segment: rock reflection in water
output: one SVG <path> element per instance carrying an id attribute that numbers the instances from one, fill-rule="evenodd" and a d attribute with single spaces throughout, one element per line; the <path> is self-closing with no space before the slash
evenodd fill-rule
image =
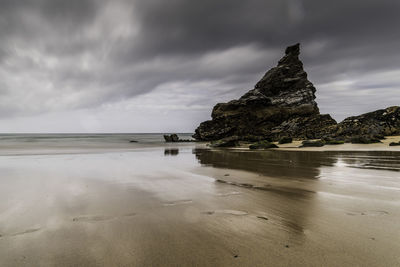
<path id="1" fill-rule="evenodd" d="M 337 153 L 338 159 L 348 167 L 364 169 L 389 170 L 387 171 L 400 171 L 400 152 L 394 151 L 370 151 L 368 152 L 345 152 Z"/>
<path id="2" fill-rule="evenodd" d="M 354 209 L 353 204 L 355 196 L 368 199 L 373 194 L 378 198 L 384 198 L 384 192 L 378 192 L 376 188 L 383 188 L 390 191 L 398 182 L 390 172 L 400 170 L 400 152 L 380 152 L 376 151 L 370 152 L 321 152 L 299 151 L 254 151 L 219 149 L 196 149 L 192 151 L 201 165 L 212 168 L 217 182 L 222 186 L 236 186 L 248 191 L 254 207 L 258 205 L 266 212 L 270 223 L 275 223 L 288 231 L 288 239 L 295 243 L 300 244 L 306 239 L 304 235 L 307 229 L 314 223 L 311 218 L 323 220 L 329 205 L 333 205 L 333 201 L 338 201 L 340 209 L 346 204 L 346 209 Z M 247 176 L 244 171 L 255 174 Z M 349 203 L 343 201 L 345 199 L 352 199 Z M 355 172 L 354 168 L 364 169 Z M 375 180 L 372 176 L 381 177 Z M 371 169 L 377 171 L 371 173 Z M 340 216 L 344 216 L 344 210 Z"/>
<path id="3" fill-rule="evenodd" d="M 317 151 L 313 152 L 307 151 L 255 151 L 225 150 L 195 149 L 193 152 L 198 160 L 203 165 L 219 168 L 225 168 L 249 171 L 259 173 L 268 176 L 275 176 L 291 178 L 318 178 L 321 167 L 330 167 L 335 166 L 338 162 L 352 168 L 373 169 L 396 171 L 400 171 L 400 152 L 386 151 Z"/>
<path id="4" fill-rule="evenodd" d="M 322 166 L 332 166 L 337 162 L 337 158 L 330 154 L 321 152 L 312 153 L 304 151 L 260 151 L 254 152 L 231 150 L 218 150 L 196 149 L 193 152 L 198 160 L 203 165 L 221 168 L 226 168 L 242 170 L 254 172 L 262 174 L 266 176 L 275 176 L 291 178 L 317 178 L 319 174 L 319 168 Z"/>
<path id="5" fill-rule="evenodd" d="M 275 225 L 287 232 L 289 240 L 298 244 L 304 243 L 304 230 L 309 223 L 309 218 L 314 216 L 315 210 L 316 196 L 315 191 L 319 190 L 315 179 L 319 177 L 321 166 L 332 166 L 336 163 L 337 159 L 323 153 L 298 152 L 276 151 L 252 151 L 196 149 L 193 152 L 200 163 L 204 166 L 216 168 L 216 182 L 222 186 L 235 186 L 243 188 L 250 194 L 251 201 L 251 205 L 255 210 L 259 209 L 264 211 L 270 223 Z M 259 175 L 247 175 L 241 172 L 235 174 L 232 170 L 231 175 L 220 177 L 217 169 L 229 169 L 261 174 Z M 305 182 L 297 182 L 301 180 Z M 246 191 L 242 192 L 246 195 Z"/>
<path id="6" fill-rule="evenodd" d="M 165 156 L 177 156 L 179 154 L 179 150 L 178 148 L 174 148 L 170 149 L 171 148 L 165 148 L 164 153 Z"/>

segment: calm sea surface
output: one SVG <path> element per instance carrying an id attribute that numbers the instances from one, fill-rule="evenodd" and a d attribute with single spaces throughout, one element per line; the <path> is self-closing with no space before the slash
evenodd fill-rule
<path id="1" fill-rule="evenodd" d="M 164 142 L 163 133 L 144 133 L 137 134 L 134 133 L 130 134 L 0 134 L 0 155 L 9 154 L 33 154 L 37 153 L 41 154 L 45 153 L 73 153 L 96 152 L 106 151 L 129 150 L 145 147 L 155 147 L 165 145 L 169 145 Z M 181 139 L 192 139 L 190 132 L 178 134 Z"/>

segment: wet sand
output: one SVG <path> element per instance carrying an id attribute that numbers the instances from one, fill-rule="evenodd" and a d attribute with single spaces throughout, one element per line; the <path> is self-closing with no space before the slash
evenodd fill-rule
<path id="1" fill-rule="evenodd" d="M 177 146 L 145 148 L 127 151 L 97 153 L 1 156 L 0 167 L 0 266 L 400 266 L 400 152 L 392 151 L 353 152 L 267 151 L 253 152 L 242 150 L 213 150 L 198 146 Z"/>

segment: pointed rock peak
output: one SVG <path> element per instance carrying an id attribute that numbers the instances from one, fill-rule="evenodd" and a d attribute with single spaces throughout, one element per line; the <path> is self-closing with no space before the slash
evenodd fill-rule
<path id="1" fill-rule="evenodd" d="M 286 56 L 287 55 L 291 54 L 297 56 L 300 54 L 300 43 L 298 43 L 292 46 L 287 47 L 285 51 Z"/>
<path id="2" fill-rule="evenodd" d="M 300 44 L 296 44 L 286 48 L 284 56 L 280 60 L 278 65 L 269 70 L 255 86 L 255 88 L 249 91 L 237 100 L 233 100 L 227 103 L 220 103 L 214 106 L 211 116 L 212 120 L 204 122 L 197 128 L 194 137 L 199 140 L 216 140 L 222 138 L 235 136 L 241 140 L 260 139 L 269 138 L 273 140 L 278 140 L 278 138 L 286 135 L 294 137 L 320 138 L 324 132 L 326 127 L 336 125 L 336 122 L 328 115 L 320 115 L 318 107 L 315 101 L 315 88 L 311 82 L 307 79 L 307 74 L 303 69 L 303 65 L 299 58 L 300 50 Z"/>
<path id="3" fill-rule="evenodd" d="M 299 59 L 300 49 L 300 45 L 298 42 L 297 44 L 287 47 L 285 51 L 285 56 L 279 61 L 278 66 L 286 64 L 297 65 L 302 65 L 301 61 Z"/>
<path id="4" fill-rule="evenodd" d="M 255 86 L 255 88 L 261 90 L 261 94 L 262 93 L 267 96 L 276 96 L 283 92 L 292 92 L 296 93 L 304 89 L 313 93 L 315 92 L 315 89 L 311 83 L 307 79 L 307 73 L 303 69 L 303 64 L 299 58 L 300 50 L 300 45 L 298 42 L 297 44 L 287 47 L 285 51 L 285 55 L 280 59 L 277 66 L 269 70 Z M 313 94 L 313 100 L 315 97 Z"/>

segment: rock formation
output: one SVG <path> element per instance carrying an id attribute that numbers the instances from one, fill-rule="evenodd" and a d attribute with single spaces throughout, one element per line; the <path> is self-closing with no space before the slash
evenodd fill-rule
<path id="1" fill-rule="evenodd" d="M 173 134 L 169 135 L 163 135 L 165 142 L 179 142 L 179 138 L 177 134 Z"/>
<path id="2" fill-rule="evenodd" d="M 332 135 L 336 137 L 340 137 L 349 138 L 356 136 L 381 136 L 400 135 L 400 107 L 395 106 L 363 114 L 358 116 L 354 116 L 347 118 L 335 126 L 337 127 L 332 128 Z"/>
<path id="3" fill-rule="evenodd" d="M 298 138 L 320 138 L 326 134 L 325 129 L 337 124 L 329 115 L 321 115 L 315 100 L 315 87 L 307 78 L 307 74 L 303 69 L 303 64 L 299 59 L 300 45 L 296 44 L 287 48 L 284 56 L 279 62 L 277 66 L 268 71 L 255 87 L 240 98 L 226 103 L 219 103 L 214 107 L 211 115 L 212 120 L 201 123 L 193 135 L 194 139 L 207 141 L 236 136 L 241 140 L 252 140 L 267 139 L 277 140 L 281 137 L 286 136 Z"/>
<path id="4" fill-rule="evenodd" d="M 356 143 L 371 143 L 376 142 L 388 135 L 400 135 L 400 107 L 396 106 L 347 118 L 338 124 L 329 114 L 320 114 L 315 98 L 315 87 L 307 78 L 307 74 L 303 69 L 303 63 L 299 60 L 300 46 L 296 44 L 287 48 L 284 57 L 279 61 L 278 65 L 267 72 L 254 88 L 237 100 L 233 100 L 227 103 L 220 103 L 213 107 L 211 116 L 212 120 L 203 122 L 195 131 L 194 138 L 203 141 L 221 140 L 215 145 L 226 146 L 236 144 L 240 141 L 259 141 L 264 140 L 277 141 L 284 137 L 303 139 L 323 139 L 325 143 L 334 144 L 340 144 L 344 141 Z"/>
<path id="5" fill-rule="evenodd" d="M 165 142 L 192 142 L 195 140 L 185 139 L 180 139 L 177 134 L 173 134 L 169 135 L 165 134 L 163 135 Z"/>

